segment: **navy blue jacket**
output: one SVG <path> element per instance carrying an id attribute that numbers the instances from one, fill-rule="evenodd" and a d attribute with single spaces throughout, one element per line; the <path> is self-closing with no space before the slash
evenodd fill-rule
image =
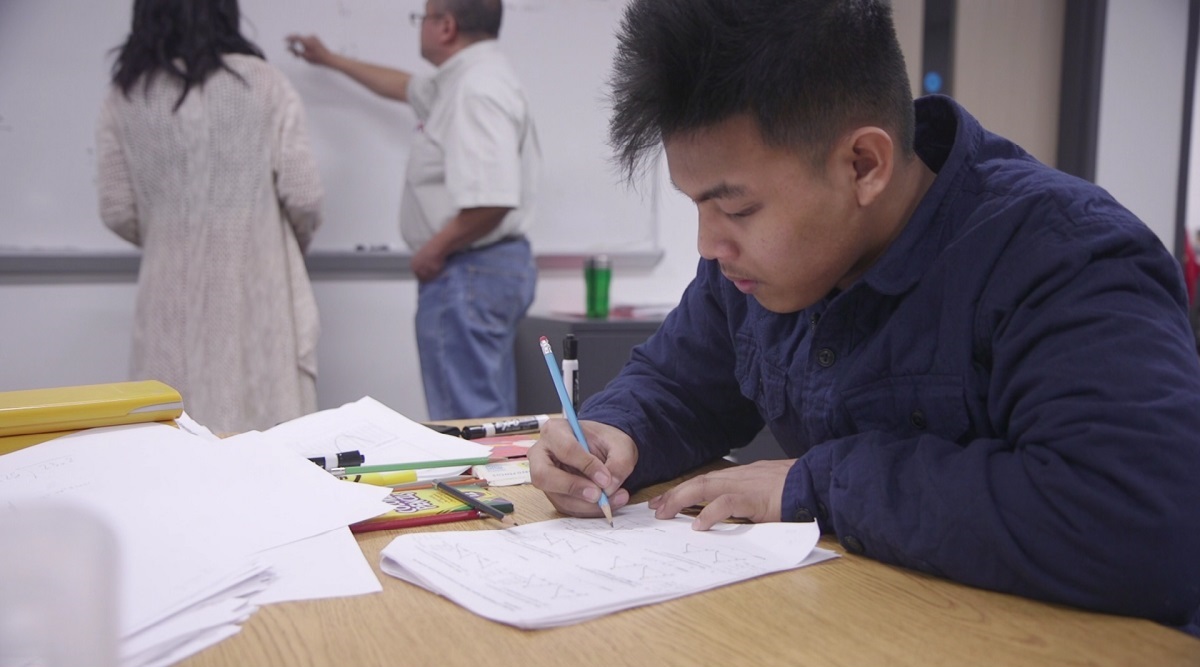
<path id="1" fill-rule="evenodd" d="M 1186 296 L 1179 265 L 1147 227 L 1101 188 L 1042 165 L 1016 145 L 988 131 L 948 97 L 917 100 L 917 154 L 938 176 L 899 237 L 860 281 L 799 313 L 774 315 L 722 277 L 716 262 L 701 260 L 696 276 L 657 334 L 637 349 L 619 377 L 583 406 L 582 417 L 617 426 L 639 443 L 639 462 L 625 486 L 634 490 L 710 462 L 747 443 L 765 422 L 789 457 L 798 457 L 787 478 L 782 503 L 784 520 L 818 520 L 847 550 L 984 588 L 1183 626 L 1200 604 L 1200 367 L 1186 313 Z"/>

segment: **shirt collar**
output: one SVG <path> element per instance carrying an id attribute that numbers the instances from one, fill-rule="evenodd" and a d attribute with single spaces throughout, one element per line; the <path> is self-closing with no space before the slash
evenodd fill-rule
<path id="1" fill-rule="evenodd" d="M 438 68 L 434 76 L 435 81 L 445 82 L 467 68 L 473 63 L 485 58 L 498 50 L 498 42 L 494 39 L 486 39 L 466 46 L 445 61 Z"/>
<path id="2" fill-rule="evenodd" d="M 937 95 L 920 98 L 914 102 L 916 119 L 915 148 L 918 156 L 938 175 L 900 234 L 864 276 L 864 283 L 882 294 L 897 295 L 906 291 L 917 283 L 942 249 L 950 240 L 949 227 L 943 223 L 949 206 L 973 163 L 983 137 L 983 128 L 965 109 L 949 97 Z"/>

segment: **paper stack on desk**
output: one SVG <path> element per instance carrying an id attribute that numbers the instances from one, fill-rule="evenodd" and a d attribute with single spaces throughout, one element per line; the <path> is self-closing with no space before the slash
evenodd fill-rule
<path id="1" fill-rule="evenodd" d="M 310 561 L 319 568 L 307 576 L 318 581 L 329 571 L 338 571 L 338 581 L 355 578 L 354 560 L 346 567 L 332 567 L 315 555 L 328 553 L 326 541 L 342 536 L 368 578 L 367 591 L 380 588 L 346 526 L 389 509 L 382 499 L 389 489 L 339 481 L 321 469 L 254 432 L 215 442 L 160 423 L 90 429 L 0 456 L 0 512 L 17 513 L 51 500 L 83 507 L 106 523 L 115 537 L 119 564 L 116 579 L 120 659 L 124 667 L 169 665 L 235 633 L 285 574 Z M 293 578 L 290 590 L 272 599 L 321 596 Z M 306 545 L 308 558 L 295 557 L 300 545 Z"/>
<path id="2" fill-rule="evenodd" d="M 615 527 L 610 527 L 601 519 L 564 519 L 528 524 L 505 530 L 424 533 L 399 536 L 382 551 L 382 571 L 442 595 L 481 616 L 525 629 L 540 629 L 580 622 L 613 612 L 680 597 L 773 572 L 801 567 L 836 557 L 836 553 L 815 547 L 820 534 L 817 523 L 719 524 L 709 531 L 693 531 L 689 517 L 659 521 L 645 503 L 621 509 L 615 516 Z"/>

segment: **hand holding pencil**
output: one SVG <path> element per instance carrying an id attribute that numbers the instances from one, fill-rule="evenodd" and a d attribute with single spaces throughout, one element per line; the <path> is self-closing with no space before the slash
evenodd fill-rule
<path id="1" fill-rule="evenodd" d="M 611 512 L 628 503 L 629 493 L 619 485 L 632 471 L 637 459 L 637 449 L 631 438 L 617 428 L 595 422 L 580 422 L 565 394 L 561 376 L 547 340 L 543 337 L 540 343 L 567 419 L 553 419 L 542 429 L 541 437 L 528 453 L 532 481 L 561 513 L 578 516 L 611 516 Z"/>

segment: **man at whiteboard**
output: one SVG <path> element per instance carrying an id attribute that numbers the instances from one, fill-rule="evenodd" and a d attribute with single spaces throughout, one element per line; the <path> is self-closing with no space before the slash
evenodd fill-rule
<path id="1" fill-rule="evenodd" d="M 410 265 L 419 282 L 416 332 L 426 400 L 430 419 L 469 418 L 516 414 L 516 385 L 513 349 L 516 326 L 532 302 L 537 276 L 529 243 L 524 234 L 531 220 L 542 157 L 527 97 L 506 57 L 499 51 L 497 41 L 502 15 L 501 0 L 427 0 L 424 12 L 409 15 L 419 33 L 420 55 L 438 69 L 430 78 L 357 60 L 331 52 L 316 36 L 288 35 L 289 50 L 306 61 L 340 71 L 378 95 L 410 104 L 421 121 L 409 154 L 399 223 L 404 241 L 414 252 Z"/>

